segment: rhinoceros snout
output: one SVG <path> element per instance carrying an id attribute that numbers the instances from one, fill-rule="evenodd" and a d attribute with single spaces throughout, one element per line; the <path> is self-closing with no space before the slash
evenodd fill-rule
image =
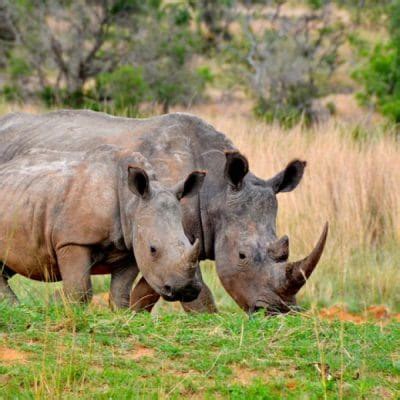
<path id="1" fill-rule="evenodd" d="M 167 301 L 176 301 L 189 302 L 195 300 L 198 296 L 202 287 L 197 283 L 189 283 L 188 285 L 178 288 L 173 288 L 169 285 L 165 285 L 162 290 L 161 294 L 163 298 Z"/>

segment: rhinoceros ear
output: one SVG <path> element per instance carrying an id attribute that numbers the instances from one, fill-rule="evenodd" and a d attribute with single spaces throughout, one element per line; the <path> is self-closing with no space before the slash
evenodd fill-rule
<path id="1" fill-rule="evenodd" d="M 206 175 L 206 171 L 193 171 L 184 181 L 180 182 L 175 186 L 173 190 L 176 194 L 176 197 L 180 200 L 185 197 L 191 197 L 199 193 L 203 184 Z"/>
<path id="2" fill-rule="evenodd" d="M 301 181 L 306 163 L 305 161 L 293 160 L 287 165 L 285 169 L 266 182 L 270 186 L 271 186 L 275 193 L 283 192 L 287 192 L 291 191 L 296 188 L 300 181 Z"/>
<path id="3" fill-rule="evenodd" d="M 144 199 L 149 197 L 150 193 L 150 188 L 149 179 L 148 175 L 145 170 L 140 167 L 132 165 L 128 165 L 128 186 L 132 193 Z"/>
<path id="4" fill-rule="evenodd" d="M 249 171 L 249 167 L 247 158 L 238 151 L 225 151 L 226 160 L 225 169 L 224 173 L 225 177 L 232 186 L 237 189 L 240 189 L 244 178 Z"/>

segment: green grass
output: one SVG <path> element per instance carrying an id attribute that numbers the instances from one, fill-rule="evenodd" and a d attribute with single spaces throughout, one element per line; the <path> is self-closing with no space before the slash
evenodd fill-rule
<path id="1" fill-rule="evenodd" d="M 400 323 L 392 322 L 382 327 L 371 323 L 360 325 L 342 322 L 328 322 L 319 318 L 316 313 L 270 318 L 258 314 L 249 320 L 217 286 L 217 301 L 223 313 L 216 315 L 186 315 L 177 311 L 173 305 L 160 305 L 154 314 L 133 315 L 129 312 L 112 312 L 105 307 L 74 307 L 57 305 L 47 301 L 49 296 L 57 285 L 43 284 L 17 278 L 13 285 L 22 301 L 20 307 L 12 308 L 5 303 L 0 304 L 0 350 L 13 349 L 23 356 L 25 360 L 0 361 L 0 399 L 61 398 L 65 399 L 200 398 L 212 399 L 217 398 L 244 399 L 307 398 L 400 398 Z M 95 292 L 107 290 L 110 280 L 95 278 L 94 283 Z M 208 273 L 207 278 L 210 284 L 216 286 L 215 276 Z"/>
<path id="2" fill-rule="evenodd" d="M 134 316 L 127 312 L 113 313 L 106 309 L 96 309 L 29 306 L 25 305 L 12 309 L 2 303 L 0 307 L 1 345 L 23 352 L 28 361 L 0 364 L 0 397 L 5 399 L 24 398 L 124 398 L 178 398 L 194 396 L 209 398 L 217 397 L 238 399 L 247 398 L 334 398 L 342 396 L 346 398 L 379 398 L 383 392 L 398 397 L 400 366 L 400 334 L 399 323 L 384 327 L 323 322 L 313 317 L 292 316 L 269 318 L 258 315 L 251 319 L 241 314 L 199 315 L 170 314 L 153 316 L 147 314 Z M 329 373 L 321 374 L 315 364 L 329 368 Z M 137 358 L 137 351 L 144 348 L 148 349 L 143 357 Z"/>

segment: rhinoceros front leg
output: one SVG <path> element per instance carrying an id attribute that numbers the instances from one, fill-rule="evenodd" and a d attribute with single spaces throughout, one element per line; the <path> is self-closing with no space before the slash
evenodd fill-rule
<path id="1" fill-rule="evenodd" d="M 113 308 L 126 308 L 130 307 L 130 294 L 132 289 L 133 283 L 138 274 L 138 267 L 134 264 L 128 264 L 128 265 L 119 267 L 114 269 L 111 274 L 110 302 L 110 306 Z"/>
<path id="2" fill-rule="evenodd" d="M 76 245 L 69 245 L 57 250 L 57 256 L 58 264 L 63 282 L 63 289 L 65 297 L 68 301 L 84 303 L 89 302 L 92 297 L 92 288 L 90 276 L 91 262 L 91 253 L 88 247 Z"/>
<path id="3" fill-rule="evenodd" d="M 132 291 L 130 297 L 130 307 L 133 311 L 138 312 L 144 311 L 151 312 L 154 306 L 157 302 L 159 300 L 160 296 L 147 282 L 142 276 L 141 278 L 135 286 Z"/>
<path id="4" fill-rule="evenodd" d="M 15 305 L 18 304 L 18 300 L 16 296 L 10 287 L 8 283 L 8 279 L 15 274 L 14 273 L 14 272 L 10 270 L 4 265 L 0 266 L 0 301 L 5 300 L 9 301 L 10 303 Z"/>
<path id="5" fill-rule="evenodd" d="M 202 284 L 202 287 L 198 297 L 194 301 L 188 302 L 181 302 L 183 308 L 186 312 L 209 313 L 217 313 L 218 311 L 211 291 L 204 281 L 202 277 L 201 269 L 198 267 L 195 274 L 198 274 L 198 277 Z"/>

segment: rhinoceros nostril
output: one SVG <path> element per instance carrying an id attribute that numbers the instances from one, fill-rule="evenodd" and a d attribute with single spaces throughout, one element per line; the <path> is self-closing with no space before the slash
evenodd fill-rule
<path id="1" fill-rule="evenodd" d="M 172 287 L 169 285 L 164 285 L 163 290 L 164 294 L 167 296 L 172 296 Z"/>
<path id="2" fill-rule="evenodd" d="M 155 255 L 157 252 L 157 250 L 155 246 L 151 245 L 150 247 L 150 251 L 152 255 Z"/>

